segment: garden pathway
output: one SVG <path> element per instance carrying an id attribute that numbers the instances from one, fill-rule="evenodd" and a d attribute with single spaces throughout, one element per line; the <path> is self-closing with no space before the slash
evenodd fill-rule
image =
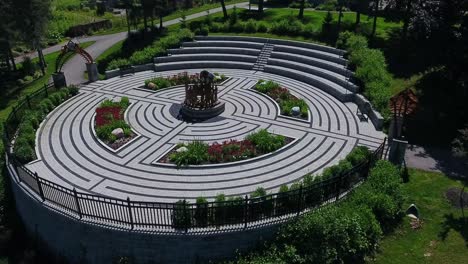
<path id="1" fill-rule="evenodd" d="M 296 80 L 268 73 L 246 70 L 208 69 L 232 77 L 224 84 L 219 86 L 219 96 L 226 104 L 226 111 L 219 116 L 200 123 L 187 123 L 176 118 L 184 93 L 184 87 L 167 89 L 156 92 L 142 89 L 144 80 L 155 76 L 175 74 L 182 71 L 153 72 L 149 71 L 122 78 L 118 77 L 85 85 L 80 90 L 80 95 L 63 104 L 49 115 L 39 130 L 37 151 L 39 159 L 27 165 L 30 170 L 38 172 L 40 176 L 64 186 L 73 187 L 80 191 L 125 199 L 129 197 L 133 200 L 172 202 L 185 198 L 192 201 L 200 195 L 211 199 L 221 192 L 227 195 L 247 195 L 260 186 L 272 192 L 277 191 L 280 186 L 298 181 L 307 173 L 315 174 L 344 158 L 358 144 L 374 149 L 378 147 L 385 136 L 382 132 L 376 131 L 371 122 L 362 122 L 355 116 L 357 104 L 341 102 L 329 94 L 315 87 Z M 262 128 L 297 139 L 278 151 L 255 159 L 234 163 L 198 166 L 179 169 L 173 165 L 157 162 L 179 142 L 198 140 L 209 142 L 243 138 L 247 135 Z M 131 104 L 126 114 L 126 120 L 139 136 L 117 151 L 110 150 L 93 135 L 94 111 L 103 99 L 129 96 Z M 285 117 L 279 114 L 279 107 L 270 98 L 251 89 L 259 79 L 271 79 L 286 87 L 295 95 L 303 98 L 310 107 L 310 120 L 301 120 Z M 194 69 L 187 72 L 196 73 L 202 69 Z"/>
<path id="2" fill-rule="evenodd" d="M 95 36 L 83 37 L 77 38 L 78 42 L 84 42 L 95 41 L 95 43 L 84 50 L 90 53 L 94 59 L 118 42 L 125 39 L 127 36 L 127 32 L 120 32 L 114 34 Z M 65 72 L 68 85 L 69 84 L 80 84 L 86 82 L 84 72 L 86 68 L 82 58 L 78 56 L 75 56 L 64 64 L 63 71 Z M 62 43 L 57 45 L 46 48 L 42 52 L 46 55 L 60 50 L 64 44 Z M 186 21 L 205 16 L 208 14 L 206 10 L 201 12 L 186 16 Z M 248 2 L 243 2 L 225 6 L 227 10 L 231 9 L 235 7 L 240 8 L 248 8 Z M 14 58 L 16 62 L 21 62 L 25 57 L 36 58 L 38 52 L 34 52 Z M 164 27 L 180 23 L 181 18 L 178 18 L 163 22 Z M 223 8 L 219 7 L 208 10 L 210 14 L 221 12 Z"/>

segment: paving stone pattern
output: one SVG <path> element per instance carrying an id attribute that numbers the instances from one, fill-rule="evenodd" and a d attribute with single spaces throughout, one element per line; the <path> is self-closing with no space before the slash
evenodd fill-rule
<path id="1" fill-rule="evenodd" d="M 195 199 L 199 196 L 211 198 L 220 193 L 228 195 L 246 195 L 261 186 L 270 191 L 276 191 L 282 184 L 290 184 L 301 179 L 305 173 L 317 173 L 343 158 L 357 145 L 365 145 L 375 149 L 381 143 L 384 135 L 374 129 L 371 123 L 361 122 L 355 115 L 357 106 L 353 103 L 342 103 L 330 95 L 316 88 L 295 80 L 271 74 L 245 70 L 209 69 L 224 74 L 232 78 L 219 87 L 219 98 L 226 103 L 226 111 L 221 115 L 201 123 L 187 123 L 177 119 L 178 109 L 184 96 L 184 87 L 179 87 L 155 92 L 142 90 L 144 80 L 156 75 L 168 76 L 181 71 L 172 71 L 157 73 L 151 71 L 141 72 L 131 76 L 100 81 L 82 87 L 80 95 L 70 100 L 51 113 L 39 129 L 37 152 L 40 159 L 26 166 L 42 177 L 68 187 L 73 187 L 80 191 L 133 200 L 171 202 L 181 199 Z M 262 128 L 266 128 L 270 132 L 296 138 L 294 142 L 279 151 L 258 159 L 231 164 L 208 166 L 198 166 L 180 169 L 156 162 L 178 142 L 197 140 L 211 142 L 242 138 Z M 126 113 L 126 120 L 139 136 L 116 152 L 110 151 L 93 135 L 94 112 L 99 103 L 106 99 L 116 99 L 127 95 L 132 103 Z M 278 105 L 268 97 L 251 89 L 259 79 L 271 79 L 287 87 L 295 95 L 306 100 L 311 110 L 310 121 L 297 120 L 280 115 Z M 202 69 L 191 69 L 190 73 L 198 72 Z"/>

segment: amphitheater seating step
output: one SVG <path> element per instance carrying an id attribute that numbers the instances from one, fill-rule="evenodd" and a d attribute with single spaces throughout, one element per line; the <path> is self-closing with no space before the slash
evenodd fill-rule
<path id="1" fill-rule="evenodd" d="M 185 48 L 175 49 L 170 49 L 169 48 L 168 53 L 173 55 L 182 54 L 195 54 L 200 53 L 204 54 L 208 53 L 213 54 L 211 53 L 232 54 L 240 54 L 253 56 L 257 56 L 259 55 L 261 51 L 257 49 L 242 48 L 230 47 L 183 47 Z"/>
<path id="2" fill-rule="evenodd" d="M 253 64 L 245 62 L 223 61 L 183 61 L 181 62 L 176 62 L 160 63 L 155 65 L 155 72 L 163 71 L 183 69 L 206 68 L 220 68 L 241 69 L 245 69 L 250 70 Z"/>
<path id="3" fill-rule="evenodd" d="M 178 62 L 179 61 L 201 61 L 205 60 L 214 61 L 232 61 L 247 62 L 254 63 L 257 61 L 257 57 L 253 56 L 236 54 L 212 54 L 206 53 L 202 54 L 184 54 L 161 57 L 154 58 L 154 63 Z"/>
<path id="4" fill-rule="evenodd" d="M 348 102 L 353 100 L 354 94 L 349 91 L 343 87 L 315 75 L 298 70 L 272 65 L 265 65 L 264 72 L 270 73 L 277 74 L 304 82 L 314 86 L 332 95 L 338 99 L 343 102 Z"/>
<path id="5" fill-rule="evenodd" d="M 358 87 L 349 81 L 349 79 L 342 75 L 320 68 L 298 62 L 272 58 L 268 59 L 268 65 L 274 65 L 297 70 L 305 73 L 309 73 L 317 76 L 325 82 L 329 83 L 329 82 L 343 87 L 347 89 L 352 92 L 358 92 Z"/>
<path id="6" fill-rule="evenodd" d="M 229 47 L 248 48 L 261 50 L 263 47 L 263 43 L 246 42 L 238 41 L 198 41 L 194 42 L 184 42 L 181 47 Z"/>
<path id="7" fill-rule="evenodd" d="M 311 57 L 326 60 L 340 64 L 346 66 L 347 64 L 347 60 L 338 55 L 330 53 L 317 50 L 313 50 L 305 48 L 289 46 L 281 45 L 275 45 L 275 51 L 276 51 L 295 54 L 303 56 Z"/>

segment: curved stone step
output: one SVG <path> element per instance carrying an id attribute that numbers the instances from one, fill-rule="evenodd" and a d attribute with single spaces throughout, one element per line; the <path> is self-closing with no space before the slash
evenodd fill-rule
<path id="1" fill-rule="evenodd" d="M 324 79 L 323 82 L 332 82 L 337 84 L 352 92 L 356 92 L 359 90 L 358 87 L 351 82 L 344 76 L 324 69 L 301 63 L 292 61 L 284 60 L 280 59 L 270 58 L 268 61 L 268 65 L 274 65 L 297 70 L 305 73 L 309 73 L 315 75 Z"/>
<path id="2" fill-rule="evenodd" d="M 301 56 L 305 56 L 315 58 L 321 59 L 329 61 L 345 66 L 347 65 L 347 60 L 345 59 L 340 56 L 317 50 L 314 50 L 306 48 L 297 47 L 282 45 L 275 45 L 274 51 L 296 54 Z"/>
<path id="3" fill-rule="evenodd" d="M 198 41 L 194 42 L 184 42 L 181 47 L 231 47 L 244 48 L 257 49 L 261 50 L 264 46 L 263 43 L 246 42 L 238 41 Z"/>
<path id="4" fill-rule="evenodd" d="M 343 102 L 348 102 L 353 100 L 354 94 L 343 87 L 338 85 L 337 84 L 312 74 L 303 72 L 298 70 L 291 69 L 279 66 L 269 65 L 265 65 L 264 72 L 276 74 L 295 79 L 309 84 L 322 90 L 330 94 L 336 98 Z"/>
<path id="5" fill-rule="evenodd" d="M 307 57 L 300 55 L 289 53 L 273 51 L 271 54 L 271 58 L 274 58 L 302 63 L 325 69 L 347 77 L 353 76 L 353 72 L 347 69 L 343 65 L 318 58 L 311 57 Z"/>
<path id="6" fill-rule="evenodd" d="M 154 61 L 156 64 L 159 63 L 175 62 L 182 61 L 201 61 L 205 60 L 214 61 L 232 61 L 247 62 L 254 63 L 257 61 L 257 57 L 245 55 L 235 54 L 208 54 L 184 54 L 168 56 L 155 58 Z"/>
<path id="7" fill-rule="evenodd" d="M 261 51 L 257 49 L 242 48 L 230 47 L 183 47 L 185 48 L 175 49 L 169 49 L 167 53 L 175 55 L 184 54 L 194 54 L 207 53 L 214 54 L 212 53 L 233 54 L 239 54 L 253 56 L 257 56 L 259 55 Z"/>
<path id="8" fill-rule="evenodd" d="M 309 49 L 318 50 L 325 52 L 332 53 L 339 56 L 343 56 L 346 52 L 346 51 L 327 46 L 318 44 L 296 41 L 289 40 L 273 39 L 256 37 L 238 36 L 196 36 L 195 39 L 202 41 L 210 40 L 215 41 L 246 41 L 262 43 L 269 43 L 278 45 L 282 45 L 300 47 Z"/>
<path id="9" fill-rule="evenodd" d="M 197 61 L 191 62 L 184 61 L 180 62 L 174 62 L 155 64 L 155 71 L 162 71 L 182 69 L 206 68 L 221 68 L 238 69 L 242 69 L 251 70 L 253 63 L 242 62 L 226 61 Z"/>

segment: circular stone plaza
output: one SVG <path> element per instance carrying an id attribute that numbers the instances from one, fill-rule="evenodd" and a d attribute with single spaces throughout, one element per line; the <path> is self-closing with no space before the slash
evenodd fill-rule
<path id="1" fill-rule="evenodd" d="M 178 119 L 180 104 L 184 99 L 184 86 L 155 92 L 141 89 L 145 80 L 157 75 L 170 76 L 181 71 L 145 72 L 122 78 L 118 77 L 84 86 L 80 90 L 80 94 L 62 105 L 51 114 L 39 129 L 37 150 L 38 160 L 26 165 L 28 169 L 55 183 L 89 193 L 118 198 L 144 201 L 173 202 L 183 199 L 194 200 L 198 197 L 214 198 L 218 194 L 222 193 L 228 196 L 243 196 L 251 193 L 260 187 L 275 193 L 281 185 L 297 182 L 307 173 L 315 174 L 344 158 L 356 145 L 363 145 L 375 150 L 382 142 L 385 134 L 375 130 L 371 122 L 361 122 L 356 114 L 357 106 L 353 103 L 343 103 L 325 92 L 296 80 L 272 74 L 245 70 L 209 69 L 226 75 L 230 78 L 219 86 L 219 99 L 227 104 L 225 111 L 217 117 L 202 122 L 190 123 Z M 178 143 L 198 140 L 206 142 L 220 142 L 232 139 L 241 139 L 263 127 L 272 133 L 294 138 L 292 142 L 275 152 L 249 160 L 230 163 L 207 165 L 195 165 L 179 168 L 171 164 L 157 162 Z M 105 99 L 113 99 L 128 96 L 131 103 L 125 114 L 125 119 L 138 136 L 116 151 L 110 149 L 95 136 L 94 129 L 95 108 Z M 294 95 L 305 100 L 310 108 L 309 120 L 299 120 L 281 115 L 276 102 L 252 89 L 259 79 L 273 80 L 288 88 Z M 195 73 L 201 70 L 182 70 Z"/>
<path id="2" fill-rule="evenodd" d="M 352 72 L 348 71 L 343 51 L 319 45 L 292 41 L 241 37 L 197 37 L 195 41 L 183 43 L 181 48 L 168 51 L 171 56 L 156 58 L 154 64 L 135 66 L 135 73 L 119 76 L 118 70 L 105 73 L 108 78 L 81 86 L 79 93 L 52 111 L 41 124 L 36 135 L 36 160 L 24 165 L 32 173 L 49 182 L 47 191 L 39 188 L 39 193 L 55 190 L 73 190 L 81 194 L 82 201 L 73 200 L 73 191 L 62 191 L 64 195 L 62 203 L 38 202 L 59 213 L 52 220 L 41 210 L 28 208 L 25 199 L 16 194 L 19 209 L 29 221 L 44 221 L 49 230 L 39 229 L 45 238 L 54 232 L 55 239 L 47 241 L 67 257 L 80 247 L 70 236 L 89 236 L 81 239 L 92 245 L 105 243 L 104 238 L 112 239 L 118 237 L 113 248 L 88 251 L 99 261 L 109 259 L 100 255 L 113 250 L 126 250 L 136 244 L 133 254 L 149 255 L 148 251 L 138 251 L 137 247 L 146 248 L 139 243 L 141 237 L 134 235 L 126 241 L 121 233 L 113 237 L 106 231 L 98 234 L 83 227 L 72 228 L 70 222 L 58 220 L 64 212 L 80 223 L 96 224 L 95 220 L 86 217 L 82 202 L 99 200 L 112 205 L 119 215 L 127 212 L 126 201 L 129 205 L 130 220 L 118 222 L 103 218 L 97 223 L 114 229 L 123 223 L 133 225 L 126 231 L 133 230 L 136 208 L 130 209 L 130 201 L 144 203 L 152 202 L 160 206 L 185 200 L 192 205 L 198 197 L 205 197 L 211 203 L 218 194 L 245 197 L 261 186 L 269 193 L 277 193 L 280 187 L 298 182 L 307 174 L 316 175 L 344 158 L 357 146 L 365 146 L 372 150 L 378 149 L 386 137 L 380 130 L 382 118 L 358 92 L 358 87 L 352 83 Z M 261 129 L 291 138 L 286 145 L 276 151 L 250 159 L 227 163 L 181 166 L 160 162 L 178 143 L 196 141 L 211 143 L 243 138 Z M 203 70 L 223 74 L 228 78 L 218 85 L 218 101 L 225 103 L 225 110 L 217 116 L 200 122 L 187 122 L 180 119 L 179 112 L 185 96 L 185 86 L 177 86 L 154 91 L 144 88 L 145 80 L 155 77 L 166 77 L 181 73 L 195 74 Z M 136 136 L 116 150 L 110 148 L 96 136 L 95 127 L 96 108 L 107 98 L 116 101 L 127 96 L 131 102 L 124 115 L 124 119 Z M 258 80 L 270 80 L 278 83 L 296 97 L 305 101 L 309 109 L 308 118 L 302 119 L 282 115 L 279 104 L 267 95 L 253 89 Z M 245 235 L 214 240 L 218 247 L 246 247 L 254 245 L 261 234 L 253 233 L 248 240 Z M 168 245 L 180 243 L 161 238 L 145 237 L 146 241 L 155 241 L 150 247 L 167 247 L 159 259 L 164 262 L 168 254 L 177 255 Z M 189 258 L 208 257 L 212 252 L 202 248 L 195 254 L 181 254 Z M 216 251 L 220 256 L 232 254 L 234 248 L 228 252 Z M 161 217 L 176 221 L 174 214 Z M 190 241 L 198 246 L 204 242 Z M 20 190 L 28 190 L 25 184 Z M 95 241 L 95 236 L 103 238 Z M 55 228 L 62 231 L 57 234 Z"/>

